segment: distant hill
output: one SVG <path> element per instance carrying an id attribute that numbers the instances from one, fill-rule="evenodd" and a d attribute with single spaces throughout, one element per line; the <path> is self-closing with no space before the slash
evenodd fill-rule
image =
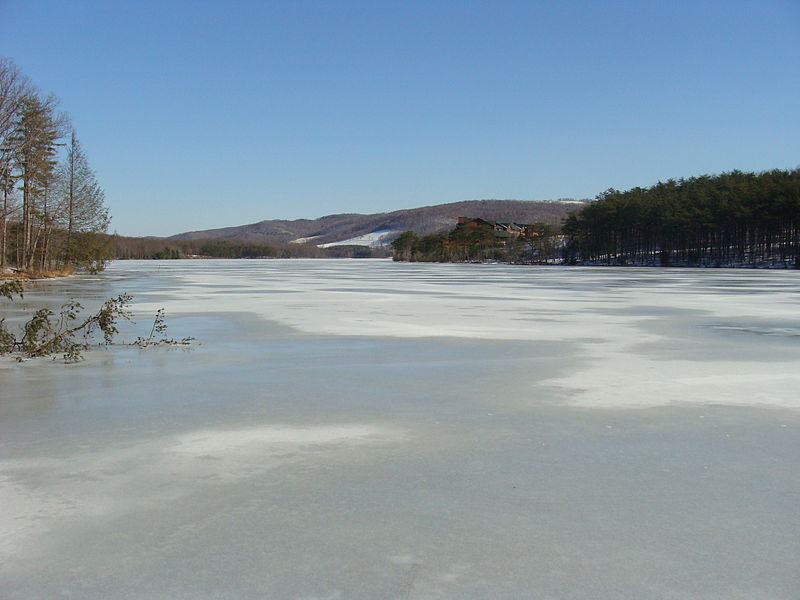
<path id="1" fill-rule="evenodd" d="M 586 201 L 574 200 L 539 201 L 491 200 L 478 200 L 437 205 L 369 215 L 357 214 L 341 214 L 325 216 L 317 219 L 283 220 L 268 220 L 246 225 L 182 233 L 167 238 L 171 240 L 187 240 L 216 239 L 244 243 L 309 243 L 317 245 L 335 245 L 350 241 L 355 244 L 374 245 L 378 243 L 387 243 L 401 232 L 410 230 L 420 235 L 424 235 L 454 228 L 459 216 L 523 223 L 545 222 L 558 225 L 568 213 L 579 208 Z"/>

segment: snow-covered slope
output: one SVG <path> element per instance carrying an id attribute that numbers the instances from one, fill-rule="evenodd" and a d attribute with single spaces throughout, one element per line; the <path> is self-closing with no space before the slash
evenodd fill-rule
<path id="1" fill-rule="evenodd" d="M 388 245 L 395 236 L 401 232 L 399 230 L 383 229 L 341 241 L 327 243 L 318 245 L 323 248 L 336 246 L 355 245 L 374 247 L 379 247 Z"/>

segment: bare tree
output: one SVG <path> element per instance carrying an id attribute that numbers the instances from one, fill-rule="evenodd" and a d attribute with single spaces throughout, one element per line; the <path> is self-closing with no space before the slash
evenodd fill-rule
<path id="1" fill-rule="evenodd" d="M 2 196 L 2 207 L 0 211 L 0 269 L 5 267 L 8 248 L 8 219 L 18 208 L 13 201 L 15 182 L 12 166 L 12 158 L 16 150 L 15 145 L 15 131 L 24 99 L 33 94 L 33 87 L 11 59 L 4 57 L 0 57 L 0 192 Z"/>

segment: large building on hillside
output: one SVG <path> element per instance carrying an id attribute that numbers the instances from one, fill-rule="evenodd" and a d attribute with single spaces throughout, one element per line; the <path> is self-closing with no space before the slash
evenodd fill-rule
<path id="1" fill-rule="evenodd" d="M 529 225 L 510 222 L 502 222 L 487 220 L 480 218 L 476 218 L 458 217 L 457 227 L 468 229 L 483 229 L 492 231 L 497 238 L 502 239 L 509 239 L 528 234 L 534 236 L 539 234 L 532 230 Z"/>

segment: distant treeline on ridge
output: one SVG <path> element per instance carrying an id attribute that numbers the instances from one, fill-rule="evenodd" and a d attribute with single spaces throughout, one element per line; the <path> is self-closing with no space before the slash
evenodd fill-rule
<path id="1" fill-rule="evenodd" d="M 234 241 L 209 239 L 205 240 L 195 240 L 127 237 L 115 235 L 108 237 L 114 249 L 116 259 L 176 259 L 201 257 L 208 258 L 360 258 L 386 257 L 390 255 L 389 250 L 384 248 L 370 248 L 362 246 L 336 246 L 328 248 L 321 248 L 311 244 L 273 243 L 239 243 Z"/>

